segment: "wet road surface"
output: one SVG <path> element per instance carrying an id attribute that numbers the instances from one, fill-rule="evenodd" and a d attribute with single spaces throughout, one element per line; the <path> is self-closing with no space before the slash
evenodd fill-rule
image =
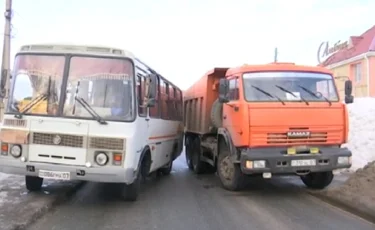
<path id="1" fill-rule="evenodd" d="M 305 193 L 301 187 L 283 178 L 275 178 L 270 180 L 254 179 L 245 191 L 235 193 L 226 191 L 221 188 L 217 178 L 213 175 L 194 176 L 187 168 L 183 156 L 175 161 L 172 174 L 168 176 L 160 176 L 149 180 L 143 188 L 139 200 L 134 203 L 126 203 L 116 198 L 115 187 L 96 183 L 87 183 L 71 200 L 57 207 L 34 224 L 29 230 L 107 230 L 152 230 L 156 229 L 165 230 L 246 230 L 312 230 L 375 230 L 375 225 L 329 205 Z"/>

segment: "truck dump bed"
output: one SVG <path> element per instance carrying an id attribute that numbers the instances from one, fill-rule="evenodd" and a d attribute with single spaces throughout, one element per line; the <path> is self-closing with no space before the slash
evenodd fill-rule
<path id="1" fill-rule="evenodd" d="M 208 72 L 188 89 L 184 93 L 184 112 L 185 132 L 191 132 L 201 134 L 211 133 L 214 126 L 211 117 L 211 113 L 213 105 L 219 94 L 219 79 L 224 78 L 226 73 L 229 68 L 215 68 Z"/>

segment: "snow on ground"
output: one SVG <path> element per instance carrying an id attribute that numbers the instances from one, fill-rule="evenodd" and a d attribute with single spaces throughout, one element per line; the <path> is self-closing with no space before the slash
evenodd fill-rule
<path id="1" fill-rule="evenodd" d="M 353 152 L 352 163 L 352 168 L 348 171 L 355 171 L 360 168 L 362 168 L 368 163 L 375 160 L 375 98 L 366 97 L 364 98 L 354 98 L 354 103 L 347 105 L 349 114 L 349 138 L 348 142 L 345 146 L 349 148 Z"/>

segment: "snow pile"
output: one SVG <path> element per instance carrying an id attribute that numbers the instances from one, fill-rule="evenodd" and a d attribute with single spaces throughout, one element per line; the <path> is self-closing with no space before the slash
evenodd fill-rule
<path id="1" fill-rule="evenodd" d="M 349 138 L 348 143 L 344 145 L 350 149 L 353 153 L 352 162 L 352 166 L 350 171 L 355 171 L 360 168 L 363 168 L 366 164 L 370 162 L 375 161 L 375 98 L 366 97 L 364 98 L 354 98 L 354 103 L 347 105 L 349 114 Z"/>

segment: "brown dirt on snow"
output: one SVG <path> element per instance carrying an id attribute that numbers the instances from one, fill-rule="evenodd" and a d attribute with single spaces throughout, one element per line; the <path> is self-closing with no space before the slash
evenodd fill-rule
<path id="1" fill-rule="evenodd" d="M 349 177 L 347 181 L 343 184 L 337 187 L 330 188 L 323 192 L 327 195 L 332 196 L 339 199 L 352 205 L 359 205 L 364 206 L 375 211 L 375 161 L 369 163 L 363 168 L 358 170 Z"/>

